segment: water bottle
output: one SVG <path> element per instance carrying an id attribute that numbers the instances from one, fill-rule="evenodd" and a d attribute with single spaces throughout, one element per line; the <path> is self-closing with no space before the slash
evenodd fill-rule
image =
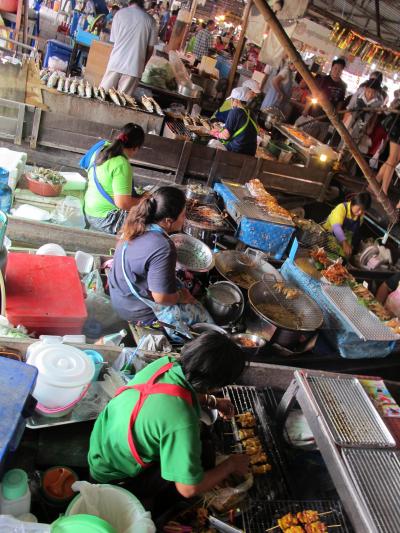
<path id="1" fill-rule="evenodd" d="M 9 213 L 12 203 L 12 191 L 8 184 L 9 173 L 5 168 L 0 167 L 0 210 L 6 213 Z"/>

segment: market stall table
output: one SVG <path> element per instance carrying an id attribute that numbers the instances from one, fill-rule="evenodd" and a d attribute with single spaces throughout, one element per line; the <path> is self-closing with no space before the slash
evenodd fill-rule
<path id="1" fill-rule="evenodd" d="M 187 111 L 189 114 L 192 110 L 194 104 L 199 104 L 201 97 L 197 97 L 193 98 L 194 97 L 185 96 L 177 92 L 146 84 L 142 82 L 139 82 L 139 87 L 150 90 L 157 95 L 173 101 L 179 100 L 184 102 Z"/>
<path id="2" fill-rule="evenodd" d="M 246 188 L 237 184 L 224 181 L 220 183 L 215 183 L 214 190 L 222 197 L 227 211 L 237 224 L 236 237 L 242 242 L 248 246 L 259 249 L 276 259 L 280 259 L 286 250 L 295 231 L 295 227 L 292 221 L 280 219 L 277 217 L 268 216 L 254 208 L 254 206 L 246 206 L 246 198 L 248 195 Z"/>

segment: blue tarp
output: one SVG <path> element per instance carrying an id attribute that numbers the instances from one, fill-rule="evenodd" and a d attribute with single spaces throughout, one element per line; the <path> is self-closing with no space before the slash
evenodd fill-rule
<path id="1" fill-rule="evenodd" d="M 371 341 L 364 341 L 357 336 L 350 328 L 347 322 L 338 315 L 336 309 L 323 292 L 321 288 L 321 283 L 304 272 L 290 259 L 287 259 L 281 269 L 281 273 L 285 279 L 302 289 L 307 294 L 316 301 L 323 313 L 324 319 L 323 330 L 322 332 L 329 342 L 340 354 L 344 358 L 354 359 L 371 358 L 383 358 L 389 355 L 393 351 L 395 342 Z"/>
<path id="2" fill-rule="evenodd" d="M 281 259 L 287 248 L 290 242 L 295 229 L 295 227 L 243 217 L 238 222 L 236 237 L 241 241 L 248 246 L 261 250 L 276 259 Z M 230 214 L 234 213 L 239 202 L 237 198 L 228 187 L 221 183 L 216 183 L 213 188 L 223 199 L 227 210 Z"/>

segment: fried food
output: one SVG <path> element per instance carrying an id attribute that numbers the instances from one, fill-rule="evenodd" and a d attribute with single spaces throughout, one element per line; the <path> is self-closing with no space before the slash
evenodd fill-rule
<path id="1" fill-rule="evenodd" d="M 325 523 L 324 523 L 320 521 L 316 521 L 309 524 L 305 524 L 305 529 L 306 533 L 324 533 L 328 532 L 328 528 Z"/>
<path id="2" fill-rule="evenodd" d="M 386 326 L 392 329 L 392 331 L 396 334 L 400 334 L 400 320 L 396 317 L 386 322 Z"/>
<path id="3" fill-rule="evenodd" d="M 252 179 L 247 183 L 247 187 L 251 195 L 254 199 L 256 203 L 260 208 L 265 210 L 268 214 L 280 216 L 289 220 L 293 220 L 292 219 L 290 212 L 278 204 L 278 202 L 274 196 L 267 192 L 262 183 L 259 179 Z"/>
<path id="4" fill-rule="evenodd" d="M 362 299 L 366 302 L 374 300 L 374 297 L 372 293 L 363 284 L 359 283 L 353 283 L 355 284 L 351 284 L 351 288 L 354 294 L 358 297 Z"/>
<path id="5" fill-rule="evenodd" d="M 237 272 L 235 271 L 230 271 L 226 273 L 226 277 L 236 284 L 243 288 L 247 289 L 258 280 L 255 279 L 249 274 L 244 271 Z"/>
<path id="6" fill-rule="evenodd" d="M 326 280 L 335 285 L 341 285 L 347 280 L 354 280 L 354 278 L 341 263 L 340 259 L 332 264 L 322 271 L 322 275 L 324 276 Z"/>
<path id="7" fill-rule="evenodd" d="M 300 294 L 300 292 L 298 289 L 286 286 L 287 285 L 283 282 L 275 282 L 277 283 L 273 284 L 273 289 L 277 292 L 281 294 L 288 300 L 290 300 L 298 298 Z"/>
<path id="8" fill-rule="evenodd" d="M 254 429 L 243 429 L 239 430 L 239 439 L 242 440 L 248 439 L 254 437 L 255 437 Z"/>
<path id="9" fill-rule="evenodd" d="M 278 524 L 279 527 L 284 531 L 285 531 L 290 527 L 298 525 L 299 523 L 297 516 L 292 513 L 287 513 L 287 514 L 283 516 L 277 520 Z"/>
<path id="10" fill-rule="evenodd" d="M 390 320 L 392 317 L 391 313 L 387 311 L 383 305 L 379 302 L 376 300 L 372 301 L 367 304 L 369 310 L 373 312 L 380 320 L 385 321 Z"/>
<path id="11" fill-rule="evenodd" d="M 297 517 L 299 521 L 300 522 L 304 524 L 309 524 L 313 522 L 315 522 L 319 520 L 319 514 L 317 511 L 313 510 L 304 510 L 302 511 L 297 513 Z"/>
<path id="12" fill-rule="evenodd" d="M 295 312 L 284 307 L 278 303 L 270 302 L 272 303 L 264 303 L 257 305 L 257 309 L 261 314 L 270 319 L 282 327 L 285 327 L 291 329 L 297 329 L 301 324 L 301 319 L 297 316 Z"/>
<path id="13" fill-rule="evenodd" d="M 328 267 L 331 263 L 331 262 L 328 257 L 326 252 L 323 248 L 319 247 L 310 251 L 310 257 L 315 261 L 319 263 L 324 267 Z"/>
<path id="14" fill-rule="evenodd" d="M 270 464 L 266 463 L 267 464 L 253 465 L 251 468 L 253 474 L 258 475 L 262 475 L 267 473 L 271 471 L 272 470 L 272 466 Z"/>
<path id="15" fill-rule="evenodd" d="M 254 416 L 251 412 L 246 412 L 235 416 L 238 423 L 243 427 L 241 428 L 252 428 L 256 426 L 256 420 Z"/>

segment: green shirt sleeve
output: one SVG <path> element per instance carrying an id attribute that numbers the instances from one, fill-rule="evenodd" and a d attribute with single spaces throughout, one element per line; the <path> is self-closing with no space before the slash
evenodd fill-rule
<path id="1" fill-rule="evenodd" d="M 204 474 L 201 462 L 201 445 L 199 425 L 195 424 L 179 428 L 164 436 L 160 444 L 160 454 L 161 474 L 163 479 L 188 485 L 195 485 L 201 482 Z"/>
<path id="2" fill-rule="evenodd" d="M 114 157 L 115 161 L 113 160 L 112 168 L 110 168 L 112 175 L 112 182 L 113 196 L 118 195 L 131 195 L 133 179 L 132 174 L 132 169 L 130 164 L 128 160 L 124 157 L 120 156 L 115 158 Z"/>

